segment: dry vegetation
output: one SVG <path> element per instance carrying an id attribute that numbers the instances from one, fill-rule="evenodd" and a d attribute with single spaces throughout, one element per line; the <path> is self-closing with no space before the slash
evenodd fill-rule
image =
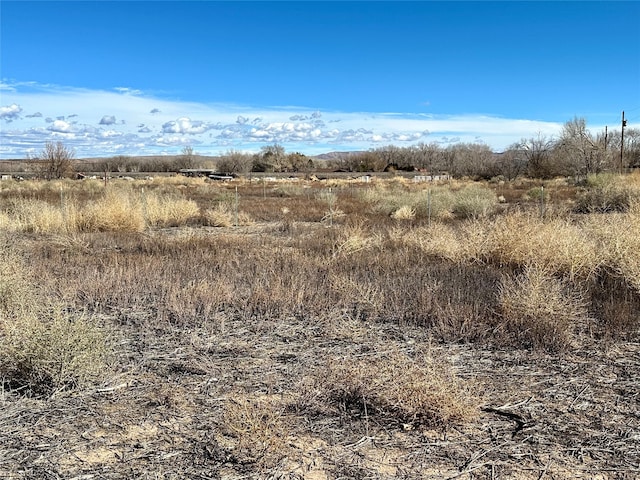
<path id="1" fill-rule="evenodd" d="M 640 352 L 640 175 L 592 177 L 581 187 L 559 180 L 545 182 L 543 198 L 540 182 L 414 184 L 400 178 L 363 184 L 355 181 L 235 182 L 220 184 L 178 177 L 150 180 L 0 182 L 0 430 L 0 477 L 11 479 L 74 478 L 120 479 L 285 478 L 290 479 L 497 478 L 637 478 L 640 473 L 640 418 L 638 413 Z"/>

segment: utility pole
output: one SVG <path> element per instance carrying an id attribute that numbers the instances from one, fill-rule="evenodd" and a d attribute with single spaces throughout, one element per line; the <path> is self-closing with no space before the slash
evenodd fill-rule
<path id="1" fill-rule="evenodd" d="M 620 159 L 620 173 L 623 173 L 624 165 L 623 161 L 624 147 L 624 128 L 626 127 L 627 123 L 625 119 L 625 114 L 623 110 L 622 112 L 622 119 L 621 134 L 621 138 Z"/>

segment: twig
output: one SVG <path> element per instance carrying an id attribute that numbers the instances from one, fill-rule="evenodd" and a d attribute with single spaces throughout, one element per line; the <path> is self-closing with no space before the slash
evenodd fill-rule
<path id="1" fill-rule="evenodd" d="M 544 469 L 539 476 L 537 480 L 542 480 L 543 477 L 548 470 L 552 462 L 552 458 L 549 458 L 549 460 L 546 465 Z"/>
<path id="2" fill-rule="evenodd" d="M 96 390 L 96 393 L 107 393 L 115 391 L 123 388 L 127 388 L 130 384 L 127 382 L 111 387 L 101 388 Z"/>

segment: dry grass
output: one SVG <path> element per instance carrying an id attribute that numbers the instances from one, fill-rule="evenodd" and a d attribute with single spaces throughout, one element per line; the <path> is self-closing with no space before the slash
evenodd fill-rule
<path id="1" fill-rule="evenodd" d="M 8 239 L 4 236 L 0 234 L 0 321 L 0 325 L 4 325 L 4 323 L 27 314 L 31 310 L 29 302 L 24 301 L 31 293 L 33 287 L 25 276 L 25 272 L 24 265 L 19 260 L 18 254 L 13 250 Z"/>
<path id="2" fill-rule="evenodd" d="M 526 267 L 521 275 L 505 277 L 499 289 L 499 304 L 503 322 L 502 327 L 515 336 L 518 344 L 553 351 L 562 350 L 571 345 L 572 337 L 578 326 L 585 323 L 587 319 L 587 303 L 571 286 L 555 277 L 549 271 L 539 266 L 534 265 Z"/>
<path id="3" fill-rule="evenodd" d="M 39 312 L 39 316 L 31 315 L 24 315 L 12 320 L 3 322 L 3 334 L 0 338 L 0 371 L 4 380 L 9 387 L 38 395 L 50 395 L 59 391 L 71 388 L 82 388 L 103 378 L 109 349 L 105 333 L 89 319 L 80 317 L 71 317 L 58 308 L 54 308 L 49 312 Z"/>
<path id="4" fill-rule="evenodd" d="M 3 386 L 36 395 L 49 395 L 64 389 L 86 385 L 104 374 L 109 350 L 105 333 L 90 319 L 80 316 L 70 316 L 59 306 L 49 305 L 47 299 L 37 292 L 34 286 L 26 277 L 23 263 L 18 260 L 17 254 L 5 248 L 0 255 L 0 376 Z"/>
<path id="5" fill-rule="evenodd" d="M 391 219 L 403 221 L 409 220 L 413 220 L 416 216 L 416 212 L 414 208 L 408 205 L 403 205 L 398 209 L 391 214 Z"/>
<path id="6" fill-rule="evenodd" d="M 640 199 L 640 185 L 637 179 L 639 175 L 627 175 L 623 176 L 616 174 L 608 174 L 591 175 L 587 178 L 586 187 L 579 196 L 574 210 L 580 213 L 597 213 L 626 212 L 630 209 L 632 204 L 637 203 Z"/>
<path id="7" fill-rule="evenodd" d="M 288 445 L 289 437 L 283 404 L 276 399 L 263 396 L 256 396 L 248 398 L 242 394 L 228 399 L 225 406 L 222 424 L 223 432 L 235 440 L 233 447 L 236 457 L 240 462 L 257 464 L 261 468 L 274 467 L 285 458 L 290 449 Z"/>
<path id="8" fill-rule="evenodd" d="M 601 263 L 601 257 L 594 240 L 587 235 L 585 231 L 566 218 L 554 218 L 544 221 L 534 214 L 516 212 L 499 217 L 491 226 L 487 243 L 489 259 L 499 264 L 506 264 L 515 266 L 536 265 L 548 271 L 565 274 L 572 278 L 587 278 L 595 274 Z"/>
<path id="9" fill-rule="evenodd" d="M 140 232 L 144 230 L 145 226 L 145 218 L 143 205 L 139 196 L 125 190 L 110 190 L 106 191 L 104 197 L 96 201 L 89 203 L 83 210 L 78 226 L 78 230 L 86 232 L 101 232 L 105 231 L 120 232 Z"/>
<path id="10" fill-rule="evenodd" d="M 584 220 L 584 230 L 596 239 L 599 245 L 599 254 L 605 269 L 609 272 L 622 277 L 627 284 L 640 294 L 640 245 L 640 214 L 634 210 L 625 214 L 593 215 Z"/>
<path id="11" fill-rule="evenodd" d="M 169 194 L 161 195 L 154 193 L 142 195 L 142 209 L 147 225 L 154 227 L 161 227 L 180 226 L 185 225 L 199 216 L 200 212 L 198 205 L 195 201 Z"/>
<path id="12" fill-rule="evenodd" d="M 465 182 L 431 186 L 432 222 L 426 222 L 427 189 L 404 181 L 335 184 L 328 199 L 324 182 L 302 182 L 276 190 L 256 182 L 239 184 L 240 209 L 258 221 L 240 228 L 199 228 L 204 225 L 230 224 L 235 187 L 179 178 L 166 182 L 149 181 L 44 185 L 1 191 L 0 228 L 11 232 L 0 251 L 0 367 L 4 382 L 2 428 L 0 470 L 32 478 L 94 476 L 108 471 L 119 478 L 313 478 L 421 478 L 452 478 L 467 473 L 483 478 L 552 475 L 549 454 L 564 468 L 552 473 L 559 478 L 586 465 L 565 452 L 594 451 L 590 466 L 622 469 L 637 458 L 637 442 L 627 432 L 635 411 L 640 301 L 638 286 L 638 212 L 633 205 L 624 213 L 575 215 L 562 203 L 543 219 L 509 203 L 494 211 L 491 195 L 484 204 Z M 104 332 L 114 330 L 119 340 L 117 371 L 104 389 L 88 388 L 110 371 L 104 355 L 111 352 Z M 49 208 L 65 220 L 64 227 L 35 218 Z M 518 201 L 533 182 L 502 190 Z M 341 211 L 340 222 L 322 223 L 327 210 Z M 466 195 L 469 202 L 454 214 L 455 199 Z M 28 215 L 16 215 L 29 202 L 37 202 Z M 390 216 L 405 206 L 413 215 Z M 477 411 L 480 403 L 503 407 Z M 142 424 L 144 436 L 130 436 Z M 17 244 L 24 255 L 8 247 Z"/>
<path id="13" fill-rule="evenodd" d="M 347 416 L 366 420 L 379 421 L 389 419 L 406 430 L 418 427 L 446 428 L 472 420 L 477 414 L 478 399 L 471 393 L 469 386 L 455 376 L 450 366 L 441 358 L 435 358 L 428 352 L 423 352 L 412 358 L 403 352 L 396 350 L 369 357 L 332 360 L 322 367 L 322 374 L 313 377 L 322 381 L 311 385 L 303 383 L 300 387 L 299 409 L 328 409 Z"/>
<path id="14" fill-rule="evenodd" d="M 382 245 L 382 237 L 378 234 L 369 231 L 361 225 L 354 225 L 346 228 L 341 234 L 342 238 L 336 248 L 333 256 L 346 256 L 361 252 L 379 249 Z"/>

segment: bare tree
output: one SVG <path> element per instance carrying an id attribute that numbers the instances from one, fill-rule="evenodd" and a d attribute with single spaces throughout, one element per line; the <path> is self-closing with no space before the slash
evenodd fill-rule
<path id="1" fill-rule="evenodd" d="M 437 160 L 439 154 L 440 148 L 438 144 L 434 142 L 427 144 L 421 141 L 416 147 L 416 155 L 417 159 L 416 164 L 417 168 L 426 169 L 428 173 L 432 173 L 433 167 Z"/>
<path id="2" fill-rule="evenodd" d="M 196 164 L 196 155 L 192 146 L 185 146 L 176 161 L 176 169 L 185 169 L 194 168 Z"/>
<path id="3" fill-rule="evenodd" d="M 576 117 L 564 124 L 560 139 L 557 144 L 556 158 L 570 169 L 571 173 L 587 175 L 593 173 L 597 173 L 601 172 L 604 166 L 606 157 L 603 144 L 595 139 L 586 127 L 586 119 Z"/>
<path id="4" fill-rule="evenodd" d="M 520 175 L 525 174 L 527 169 L 527 161 L 523 156 L 522 152 L 517 148 L 511 147 L 502 153 L 497 155 L 496 164 L 497 168 L 500 173 L 507 181 L 511 181 L 515 179 Z"/>
<path id="5" fill-rule="evenodd" d="M 248 173 L 251 169 L 253 165 L 253 155 L 233 150 L 229 150 L 218 160 L 216 166 L 218 171 L 228 173 Z"/>
<path id="6" fill-rule="evenodd" d="M 255 169 L 258 171 L 262 171 L 281 172 L 284 166 L 285 158 L 285 148 L 278 144 L 263 146 Z"/>
<path id="7" fill-rule="evenodd" d="M 293 172 L 306 172 L 310 171 L 313 167 L 313 162 L 310 158 L 303 154 L 299 152 L 295 152 L 286 155 L 286 170 Z"/>
<path id="8" fill-rule="evenodd" d="M 47 180 L 64 178 L 70 176 L 73 172 L 73 161 L 75 154 L 73 150 L 67 147 L 61 142 L 47 142 L 41 153 L 34 157 L 39 173 Z"/>
<path id="9" fill-rule="evenodd" d="M 527 168 L 529 176 L 536 178 L 550 178 L 556 175 L 556 170 L 551 159 L 551 155 L 555 144 L 552 139 L 539 132 L 536 136 L 528 139 L 523 139 L 517 144 L 513 145 L 510 149 L 520 152 L 527 162 Z"/>

